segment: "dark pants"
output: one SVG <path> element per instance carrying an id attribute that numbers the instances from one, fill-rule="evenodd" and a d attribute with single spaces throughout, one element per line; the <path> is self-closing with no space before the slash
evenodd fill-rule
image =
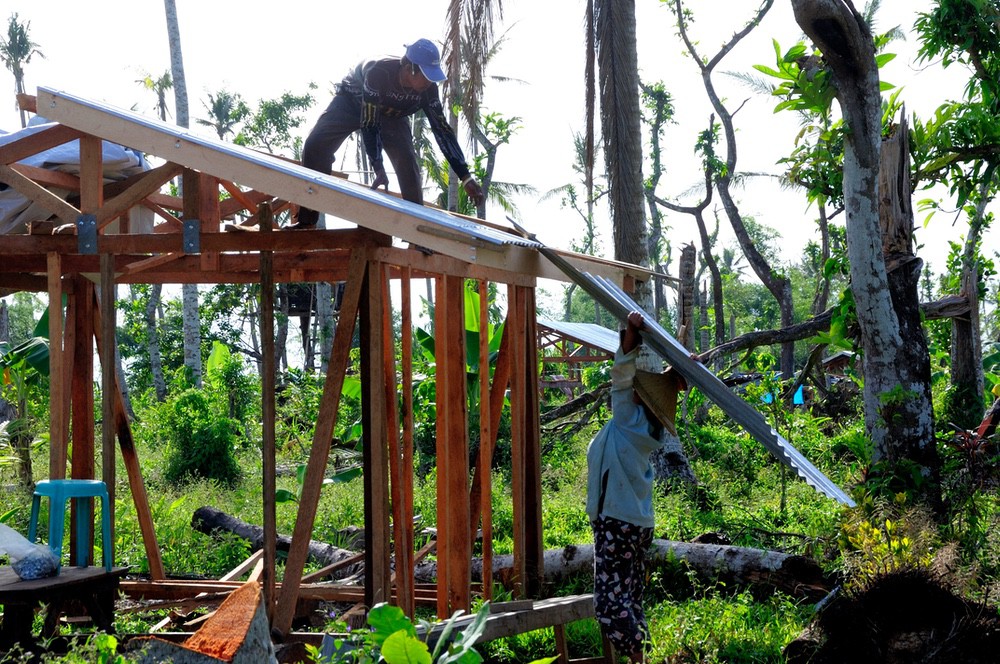
<path id="1" fill-rule="evenodd" d="M 594 599 L 596 616 L 602 632 L 612 644 L 619 654 L 631 657 L 641 654 L 649 641 L 649 631 L 642 603 L 646 579 L 646 554 L 652 542 L 652 528 L 641 527 L 618 519 L 602 516 L 591 522 L 594 534 Z"/>
<path id="2" fill-rule="evenodd" d="M 325 174 L 331 173 L 335 153 L 347 137 L 360 129 L 361 110 L 359 101 L 347 95 L 337 93 L 304 142 L 302 154 L 302 165 Z M 389 118 L 382 117 L 380 125 L 380 132 L 384 151 L 395 171 L 402 197 L 407 201 L 423 204 L 422 179 L 414 147 L 409 117 Z M 307 225 L 315 224 L 318 219 L 318 212 L 305 208 L 300 208 L 298 222 Z"/>

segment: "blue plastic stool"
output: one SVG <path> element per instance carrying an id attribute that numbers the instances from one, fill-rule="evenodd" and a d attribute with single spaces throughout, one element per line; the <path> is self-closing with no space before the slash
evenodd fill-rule
<path id="1" fill-rule="evenodd" d="M 112 572 L 112 553 L 109 496 L 105 482 L 97 480 L 44 480 L 37 483 L 34 491 L 28 535 L 28 540 L 35 543 L 41 497 L 46 496 L 50 498 L 48 546 L 61 562 L 64 525 L 65 504 L 70 498 L 76 501 L 75 527 L 76 531 L 76 558 L 78 566 L 85 566 L 90 554 L 88 547 L 90 540 L 90 526 L 92 518 L 92 498 L 100 498 L 102 502 L 101 517 L 103 561 L 106 572 Z"/>

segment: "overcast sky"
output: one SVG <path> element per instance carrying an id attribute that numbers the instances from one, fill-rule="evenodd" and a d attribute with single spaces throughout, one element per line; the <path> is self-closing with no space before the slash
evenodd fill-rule
<path id="1" fill-rule="evenodd" d="M 444 39 L 446 0 L 369 0 L 365 3 L 245 0 L 177 0 L 191 117 L 204 119 L 206 94 L 223 88 L 240 94 L 251 104 L 289 92 L 303 94 L 310 82 L 317 84 L 317 102 L 302 130 L 303 136 L 329 100 L 332 86 L 358 59 L 402 52 L 403 44 L 424 36 L 438 42 Z M 506 31 L 507 41 L 489 73 L 523 81 L 489 83 L 485 101 L 487 110 L 521 118 L 523 127 L 510 144 L 500 149 L 495 178 L 534 185 L 540 194 L 518 199 L 524 224 L 551 245 L 565 247 L 583 231 L 581 221 L 554 201 L 538 202 L 541 193 L 577 179 L 573 171 L 572 134 L 583 129 L 583 0 L 507 0 L 497 34 Z M 170 68 L 164 10 L 159 0 L 49 0 L 4 0 L 2 20 L 17 12 L 46 57 L 33 59 L 26 68 L 29 91 L 42 85 L 153 115 L 154 97 L 135 82 L 148 74 L 159 76 Z M 641 77 L 648 82 L 663 80 L 674 99 L 678 121 L 666 134 L 667 173 L 659 195 L 684 202 L 684 193 L 702 180 L 691 157 L 695 136 L 706 124 L 710 111 L 695 65 L 684 57 L 669 5 L 653 0 L 636 0 Z M 750 71 L 753 63 L 774 64 L 772 38 L 786 48 L 802 38 L 787 0 L 778 0 L 760 27 L 723 61 L 715 79 L 731 111 L 747 100 L 737 117 L 740 170 L 779 173 L 775 161 L 791 150 L 797 120 L 793 114 L 773 115 L 774 99 L 759 96 L 722 74 L 726 71 Z M 815 224 L 802 195 L 758 182 L 740 195 L 743 213 L 780 231 L 785 260 L 797 260 Z M 956 70 L 944 76 L 934 67 L 918 69 L 911 59 L 917 45 L 912 38 L 889 49 L 902 55 L 884 70 L 883 79 L 904 86 L 907 108 L 927 117 L 940 102 L 960 96 L 964 73 Z M 743 0 L 702 0 L 689 3 L 697 19 L 692 31 L 707 58 L 746 21 L 757 4 Z M 937 215 L 928 230 L 921 230 L 922 256 L 940 271 L 947 250 L 947 239 L 960 239 L 965 224 Z M 882 30 L 899 24 L 909 33 L 917 12 L 930 6 L 929 0 L 884 0 L 877 27 Z M 668 218 L 674 248 L 697 240 L 697 233 L 687 217 Z M 11 101 L 0 103 L 0 129 L 15 130 L 20 126 Z M 13 77 L 0 70 L 0 99 L 11 100 Z M 610 229 L 602 227 L 603 250 L 611 252 Z"/>

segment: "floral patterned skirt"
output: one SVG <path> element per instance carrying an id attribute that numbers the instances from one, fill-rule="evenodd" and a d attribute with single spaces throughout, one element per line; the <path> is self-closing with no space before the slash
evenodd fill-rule
<path id="1" fill-rule="evenodd" d="M 646 579 L 646 554 L 652 543 L 653 528 L 639 526 L 610 517 L 601 516 L 591 523 L 595 540 L 594 559 L 595 572 L 594 597 L 596 615 L 602 631 L 620 655 L 631 656 L 642 652 L 648 644 L 649 633 L 642 602 Z"/>

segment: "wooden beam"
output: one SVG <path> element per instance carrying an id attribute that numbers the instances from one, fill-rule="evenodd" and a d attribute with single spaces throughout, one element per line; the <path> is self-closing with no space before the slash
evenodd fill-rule
<path id="1" fill-rule="evenodd" d="M 64 479 L 67 459 L 68 396 L 66 389 L 64 372 L 63 331 L 62 286 L 60 256 L 54 252 L 48 254 L 49 335 L 50 353 L 50 456 L 49 475 L 50 479 Z"/>
<path id="2" fill-rule="evenodd" d="M 102 443 L 102 479 L 106 485 L 109 496 L 109 519 L 111 526 L 111 541 L 115 542 L 116 480 L 115 421 L 114 402 L 112 396 L 116 391 L 115 341 L 116 321 L 116 308 L 115 304 L 116 288 L 114 281 L 114 256 L 107 254 L 101 254 L 100 306 L 93 316 L 95 328 L 99 327 L 104 330 L 103 338 L 99 337 L 98 356 L 112 360 L 101 362 L 101 393 L 102 416 L 101 421 Z"/>
<path id="3" fill-rule="evenodd" d="M 381 315 L 384 377 L 382 382 L 385 394 L 389 472 L 391 500 L 392 528 L 396 570 L 390 581 L 395 583 L 398 604 L 401 608 L 409 603 L 404 598 L 412 593 L 412 577 L 406 573 L 412 557 L 412 548 L 408 550 L 404 543 L 406 539 L 405 531 L 412 528 L 412 522 L 406 523 L 405 516 L 403 478 L 404 473 L 412 473 L 412 467 L 403 466 L 399 414 L 397 406 L 398 396 L 394 338 L 392 326 L 393 316 L 392 298 L 389 289 L 390 266 L 380 263 L 380 282 L 383 311 Z"/>
<path id="4" fill-rule="evenodd" d="M 125 406 L 124 397 L 117 379 L 117 374 L 112 367 L 114 383 L 113 391 L 102 393 L 102 398 L 113 403 L 113 419 L 106 426 L 110 426 L 117 434 L 119 445 L 126 471 L 146 554 L 151 578 L 155 580 L 165 579 L 165 573 L 154 527 L 147 494 Z M 103 326 L 97 325 L 97 321 L 104 321 L 109 316 L 99 311 L 94 317 L 95 325 L 93 332 L 102 366 L 107 370 L 109 363 L 113 368 L 115 353 L 113 349 L 116 343 L 113 336 L 111 340 L 112 353 L 107 353 L 105 346 Z M 101 304 L 95 299 L 94 306 L 100 308 Z M 113 333 L 115 328 L 111 326 L 109 330 Z"/>
<path id="5" fill-rule="evenodd" d="M 276 413 L 275 388 L 277 367 L 274 352 L 274 298 L 273 253 L 263 250 L 260 254 L 260 324 L 261 346 L 263 350 L 261 383 L 262 415 L 262 465 L 264 541 L 263 546 L 263 593 L 266 610 L 270 620 L 274 618 L 276 578 L 276 546 L 277 536 L 276 513 L 276 448 L 275 433 Z M 263 203 L 258 210 L 258 226 L 263 235 L 270 235 L 273 222 L 270 203 Z"/>
<path id="6" fill-rule="evenodd" d="M 73 353 L 73 369 L 71 378 L 72 458 L 72 468 L 71 477 L 75 479 L 93 479 L 95 474 L 95 457 L 94 382 L 94 359 L 93 328 L 98 323 L 94 319 L 95 309 L 93 305 L 95 294 L 93 283 L 78 276 L 73 278 L 72 315 L 66 322 L 73 327 L 73 347 L 66 350 Z"/>
<path id="7" fill-rule="evenodd" d="M 402 267 L 400 277 L 401 309 L 401 379 L 403 407 L 401 465 L 403 469 L 402 480 L 402 519 L 404 524 L 402 539 L 395 544 L 401 553 L 397 553 L 397 585 L 401 608 L 412 621 L 415 615 L 414 586 L 414 528 L 413 524 L 414 510 L 413 481 L 414 423 L 413 408 L 413 374 L 411 277 L 409 268 Z"/>
<path id="8" fill-rule="evenodd" d="M 143 174 L 141 178 L 124 191 L 108 201 L 97 214 L 97 222 L 98 228 L 103 228 L 116 218 L 130 210 L 152 194 L 158 192 L 163 185 L 182 172 L 183 168 L 176 164 L 168 162 Z"/>
<path id="9" fill-rule="evenodd" d="M 204 251 L 235 252 L 270 250 L 276 252 L 309 252 L 327 250 L 347 250 L 384 244 L 385 239 L 362 229 L 343 229 L 339 230 L 279 232 L 265 238 L 256 232 L 202 233 L 199 239 Z M 129 235 L 112 234 L 98 236 L 98 252 L 120 254 L 145 254 L 164 253 L 182 250 L 181 232 Z M 50 252 L 65 254 L 78 253 L 77 238 L 67 235 L 32 236 L 14 235 L 4 237 L 4 255 L 43 255 Z"/>
<path id="10" fill-rule="evenodd" d="M 535 342 L 537 336 L 535 289 L 519 288 L 522 292 L 524 336 L 524 391 L 525 472 L 524 497 L 525 541 L 526 550 L 525 555 L 527 592 L 530 597 L 540 597 L 544 575 L 544 547 L 542 521 L 541 457 L 538 353 Z"/>
<path id="11" fill-rule="evenodd" d="M 101 139 L 93 136 L 80 137 L 80 212 L 96 215 L 103 203 L 103 152 Z"/>
<path id="12" fill-rule="evenodd" d="M 386 397 L 385 350 L 383 339 L 385 312 L 383 300 L 383 267 L 378 263 L 370 260 L 366 268 L 366 278 L 361 300 L 360 322 L 364 475 L 365 549 L 366 554 L 365 573 L 365 600 L 368 607 L 388 601 L 391 595 L 390 578 L 388 448 L 387 444 L 388 432 Z"/>
<path id="13" fill-rule="evenodd" d="M 492 600 L 492 492 L 491 471 L 494 446 L 489 442 L 493 440 L 491 421 L 489 410 L 491 402 L 490 394 L 489 313 L 488 283 L 484 280 L 479 280 L 480 307 L 479 314 L 480 327 L 479 340 L 479 416 L 480 426 L 478 467 L 475 474 L 481 478 L 480 496 L 476 496 L 474 490 L 470 498 L 470 512 L 481 514 L 482 532 L 482 589 L 483 599 Z M 473 516 L 470 540 L 475 542 L 475 531 L 478 519 Z"/>
<path id="14" fill-rule="evenodd" d="M 352 256 L 350 274 L 346 286 L 332 348 L 311 450 L 299 503 L 299 509 L 285 568 L 284 582 L 278 595 L 278 602 L 272 626 L 279 634 L 286 634 L 290 631 L 302 573 L 308 551 L 308 544 L 313 527 L 321 488 L 328 459 L 332 436 L 357 315 L 367 259 L 363 252 L 358 251 Z"/>
<path id="15" fill-rule="evenodd" d="M 84 133 L 64 125 L 56 125 L 0 146 L 0 164 L 9 165 L 86 135 Z"/>
<path id="16" fill-rule="evenodd" d="M 80 211 L 59 197 L 35 183 L 11 167 L 4 165 L 0 165 L 0 181 L 12 187 L 27 198 L 41 206 L 50 213 L 56 216 L 65 223 L 75 223 Z"/>
<path id="17" fill-rule="evenodd" d="M 524 337 L 522 291 L 517 286 L 509 286 L 508 291 L 508 308 L 507 327 L 511 334 L 510 346 L 512 367 L 510 385 L 511 439 L 511 485 L 513 508 L 513 596 L 520 599 L 527 598 L 526 526 L 524 497 L 526 455 L 525 444 L 525 407 L 524 362 L 526 341 Z"/>
<path id="18" fill-rule="evenodd" d="M 435 331 L 438 430 L 438 544 L 439 592 L 444 594 L 443 602 L 439 596 L 439 618 L 449 617 L 455 610 L 470 610 L 471 556 L 471 542 L 468 525 L 470 520 L 468 459 L 469 453 L 466 384 L 465 320 L 464 311 L 464 279 L 445 276 L 438 279 Z M 442 581 L 439 571 L 443 560 L 446 571 Z"/>

